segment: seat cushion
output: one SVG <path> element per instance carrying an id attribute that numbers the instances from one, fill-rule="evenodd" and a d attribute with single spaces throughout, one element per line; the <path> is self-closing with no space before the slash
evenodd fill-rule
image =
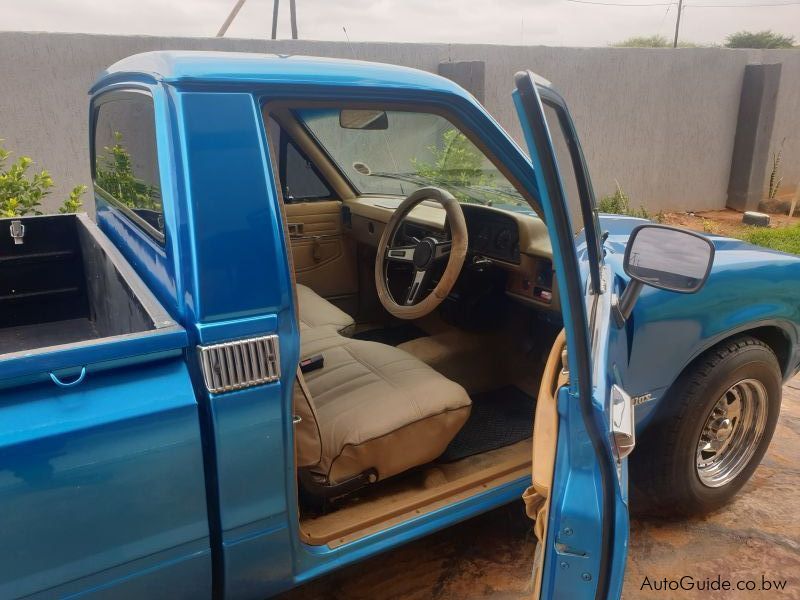
<path id="1" fill-rule="evenodd" d="M 354 326 L 354 319 L 343 311 L 320 296 L 310 288 L 301 284 L 297 284 L 296 288 L 301 329 L 331 326 L 339 333 L 348 334 Z"/>
<path id="2" fill-rule="evenodd" d="M 330 484 L 342 482 L 369 469 L 375 469 L 380 480 L 433 460 L 441 454 L 466 421 L 470 411 L 471 401 L 465 390 L 403 350 L 379 343 L 345 338 L 339 335 L 333 327 L 320 327 L 301 331 L 301 357 L 323 354 L 324 367 L 307 373 L 305 379 L 316 409 L 322 448 L 322 460 L 312 471 L 324 477 Z"/>

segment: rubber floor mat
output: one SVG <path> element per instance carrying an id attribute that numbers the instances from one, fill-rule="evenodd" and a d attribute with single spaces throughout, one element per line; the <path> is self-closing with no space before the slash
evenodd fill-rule
<path id="1" fill-rule="evenodd" d="M 378 342 L 393 346 L 397 346 L 405 342 L 429 335 L 425 331 L 410 323 L 400 325 L 363 331 L 355 334 L 352 338 L 361 340 Z"/>
<path id="2" fill-rule="evenodd" d="M 535 398 L 526 394 L 517 387 L 509 386 L 471 396 L 473 404 L 468 420 L 437 461 L 442 462 L 451 462 L 477 454 L 514 444 L 532 436 L 535 407 Z"/>

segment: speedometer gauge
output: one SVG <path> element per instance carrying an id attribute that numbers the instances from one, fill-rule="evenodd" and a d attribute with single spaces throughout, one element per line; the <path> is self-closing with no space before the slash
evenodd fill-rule
<path id="1" fill-rule="evenodd" d="M 511 232 L 507 229 L 503 227 L 498 233 L 495 239 L 495 243 L 494 244 L 496 249 L 504 251 L 508 250 L 511 244 L 512 240 Z"/>
<path id="2" fill-rule="evenodd" d="M 491 228 L 487 225 L 483 225 L 477 235 L 475 239 L 474 248 L 475 250 L 482 251 L 488 248 L 491 238 Z"/>

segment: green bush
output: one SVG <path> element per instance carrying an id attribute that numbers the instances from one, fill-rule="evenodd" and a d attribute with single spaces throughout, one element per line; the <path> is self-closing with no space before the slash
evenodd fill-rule
<path id="1" fill-rule="evenodd" d="M 741 31 L 731 34 L 726 38 L 725 47 L 732 48 L 750 48 L 773 49 L 777 48 L 784 49 L 793 48 L 795 41 L 794 36 L 779 34 L 770 30 L 764 30 L 759 32 Z"/>
<path id="2" fill-rule="evenodd" d="M 54 184 L 52 178 L 48 172 L 44 169 L 29 176 L 28 171 L 33 163 L 32 158 L 25 156 L 20 156 L 15 162 L 7 163 L 11 153 L 0 142 L 0 217 L 11 217 L 42 214 L 41 209 L 42 201 L 49 193 Z M 59 209 L 62 213 L 75 212 L 82 206 L 81 197 L 86 190 L 86 186 L 76 186 L 71 192 L 69 197 Z"/>
<path id="3" fill-rule="evenodd" d="M 85 185 L 79 185 L 72 189 L 68 198 L 59 209 L 59 213 L 64 214 L 75 213 L 79 211 L 83 206 L 81 198 L 87 188 Z"/>
<path id="4" fill-rule="evenodd" d="M 653 35 L 649 36 L 637 36 L 631 37 L 616 43 L 610 44 L 611 47 L 638 48 L 672 48 L 672 42 L 662 35 Z M 678 46 L 682 48 L 694 48 L 703 47 L 699 44 L 691 42 L 679 41 Z"/>
<path id="5" fill-rule="evenodd" d="M 741 236 L 743 240 L 756 245 L 788 253 L 800 255 L 800 225 L 794 225 L 794 226 L 782 228 L 750 227 Z"/>
<path id="6" fill-rule="evenodd" d="M 612 195 L 608 195 L 602 198 L 598 205 L 598 212 L 603 213 L 616 214 L 630 216 L 647 219 L 650 219 L 650 215 L 644 206 L 640 205 L 639 209 L 632 209 L 630 205 L 630 197 L 622 189 L 619 183 L 616 181 L 616 190 Z"/>

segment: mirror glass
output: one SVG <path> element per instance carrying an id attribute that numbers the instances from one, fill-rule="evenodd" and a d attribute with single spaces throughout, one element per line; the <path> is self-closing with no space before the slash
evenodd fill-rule
<path id="1" fill-rule="evenodd" d="M 346 129 L 369 130 L 384 130 L 388 129 L 388 115 L 383 111 L 377 110 L 345 109 L 341 109 L 339 116 L 339 123 L 342 128 Z"/>
<path id="2" fill-rule="evenodd" d="M 703 286 L 710 270 L 714 254 L 713 244 L 707 239 L 691 232 L 655 225 L 645 225 L 634 231 L 626 250 L 624 267 L 627 274 L 634 279 L 657 288 L 686 293 L 696 292 Z"/>

